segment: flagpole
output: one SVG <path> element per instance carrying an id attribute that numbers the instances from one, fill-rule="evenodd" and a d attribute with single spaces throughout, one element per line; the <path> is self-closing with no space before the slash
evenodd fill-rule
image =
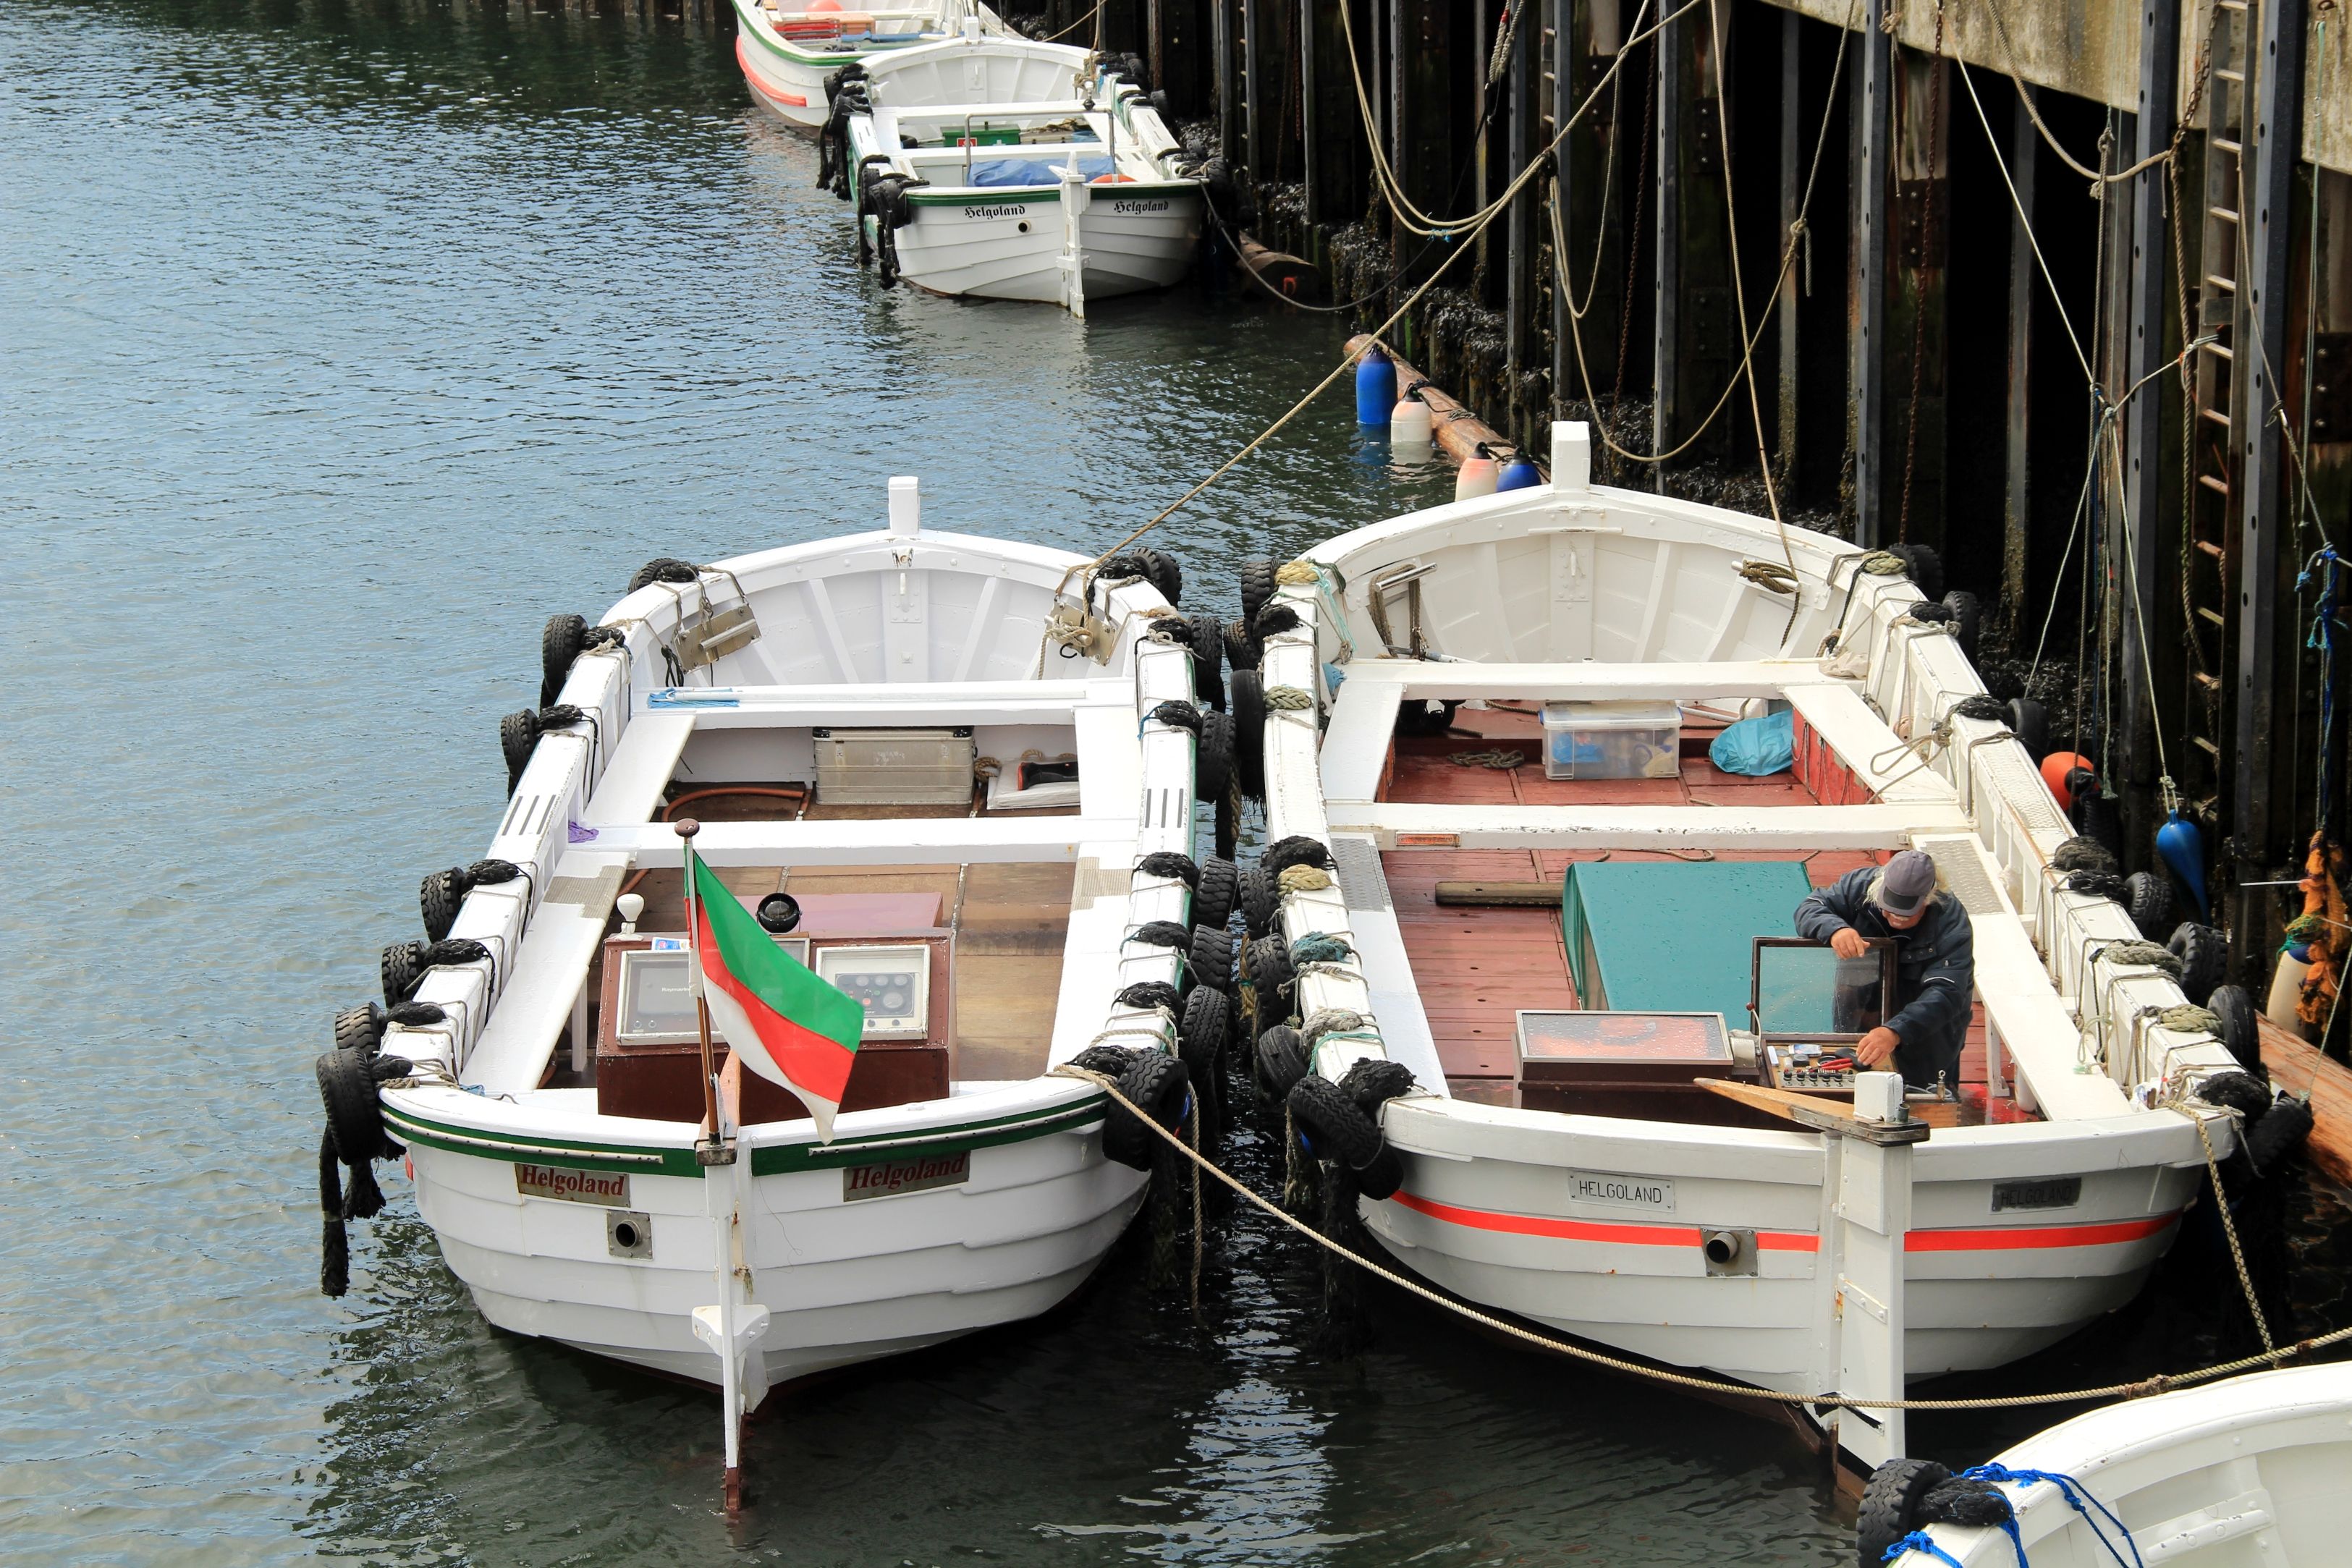
<path id="1" fill-rule="evenodd" d="M 698 1144 L 698 1162 L 708 1166 L 727 1163 L 718 1112 L 715 1056 L 712 1044 L 710 1017 L 703 988 L 703 974 L 699 943 L 695 849 L 693 841 L 699 831 L 699 821 L 688 817 L 675 823 L 674 830 L 682 841 L 682 862 L 691 971 L 690 979 L 697 1009 L 703 1096 L 706 1103 L 705 1135 Z"/>

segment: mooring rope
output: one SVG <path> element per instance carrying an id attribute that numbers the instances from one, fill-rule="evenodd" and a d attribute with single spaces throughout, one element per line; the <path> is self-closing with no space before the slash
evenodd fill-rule
<path id="1" fill-rule="evenodd" d="M 2286 1347 L 2184 1373 L 2158 1375 L 2138 1381 L 2047 1393 L 1950 1399 L 1862 1399 L 1832 1393 L 1809 1394 L 1767 1388 L 1654 1367 L 1546 1335 L 1478 1310 L 1373 1261 L 1327 1237 L 1187 1146 L 1180 1137 L 1138 1109 L 1108 1076 L 1066 1062 L 1052 1073 L 1089 1082 L 1194 1162 L 1202 1173 L 1226 1186 L 1253 1205 L 1334 1253 L 1412 1294 L 1488 1329 L 1552 1353 L 1654 1382 L 1704 1393 L 1786 1405 L 1851 1409 L 1959 1410 L 2027 1407 L 2095 1400 L 2140 1398 L 2284 1362 L 2352 1339 L 2352 1326 L 2305 1339 Z M 1286 1139 L 1296 1160 L 1297 1136 L 1286 1110 Z"/>

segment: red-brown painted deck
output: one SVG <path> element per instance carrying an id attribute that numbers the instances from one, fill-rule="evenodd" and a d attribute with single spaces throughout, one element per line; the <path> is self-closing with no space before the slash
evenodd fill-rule
<path id="1" fill-rule="evenodd" d="M 1718 851 L 1715 852 L 1407 849 L 1383 852 L 1382 862 L 1417 987 L 1452 1092 L 1461 1098 L 1505 1105 L 1515 1102 L 1516 1014 L 1522 1009 L 1562 1009 L 1579 1007 L 1569 967 L 1559 909 L 1438 906 L 1434 891 L 1439 881 L 1559 882 L 1575 861 L 1799 861 L 1817 888 L 1880 858 L 1867 852 Z M 1717 729 L 1685 722 L 1680 775 L 1660 779 L 1568 781 L 1546 779 L 1539 762 L 1537 719 L 1531 712 L 1463 711 L 1452 737 L 1399 741 L 1382 799 L 1433 803 L 1563 805 L 1815 805 L 1819 798 L 1790 773 L 1756 779 L 1722 772 L 1705 755 Z M 1960 1122 L 1985 1120 L 1984 1029 L 1980 1006 L 1962 1062 Z M 1516 769 L 1454 763 L 1454 755 L 1497 749 L 1521 749 L 1531 760 Z M 1991 1102 L 1996 1120 L 2020 1119 L 2011 1101 Z"/>

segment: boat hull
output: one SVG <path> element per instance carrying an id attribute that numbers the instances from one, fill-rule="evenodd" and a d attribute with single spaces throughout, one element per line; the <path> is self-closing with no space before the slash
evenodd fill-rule
<path id="1" fill-rule="evenodd" d="M 896 232 L 900 276 L 910 284 L 941 295 L 1050 303 L 1061 301 L 1062 220 L 1060 190 L 1049 188 L 1009 197 L 992 193 L 968 201 L 949 197 L 917 199 L 914 221 Z M 1201 197 L 1187 190 L 1118 196 L 1095 191 L 1080 220 L 1084 292 L 1091 299 L 1171 287 L 1187 276 L 1197 250 L 1201 233 Z"/>
<path id="2" fill-rule="evenodd" d="M 1101 1160 L 1097 1123 L 966 1152 L 970 1176 L 962 1184 L 870 1198 L 847 1198 L 843 1166 L 752 1175 L 743 1260 L 751 1274 L 750 1296 L 771 1313 L 759 1350 L 771 1387 L 1047 1312 L 1086 1281 L 1133 1215 L 1145 1184 L 1140 1174 Z M 420 1213 L 436 1233 L 446 1262 L 495 1326 L 674 1376 L 715 1385 L 719 1364 L 692 1333 L 691 1312 L 717 1299 L 718 1222 L 709 1216 L 703 1177 L 630 1172 L 625 1209 L 522 1193 L 516 1161 L 442 1147 L 408 1127 Z M 618 1257 L 611 1231 L 614 1215 L 640 1216 L 647 1246 L 644 1257 Z"/>
<path id="3" fill-rule="evenodd" d="M 1390 1142 L 1403 1156 L 1407 1180 L 1395 1199 L 1362 1205 L 1367 1228 L 1404 1267 L 1458 1295 L 1579 1337 L 1675 1365 L 1704 1368 L 1757 1385 L 1813 1393 L 1834 1385 L 1817 1334 L 1834 1285 L 1820 1238 L 1835 1232 L 1825 1211 L 1823 1147 L 1808 1136 L 1502 1110 L 1434 1099 L 1394 1103 L 1386 1117 Z M 2055 1343 L 2130 1300 L 2176 1236 L 2178 1218 L 2204 1175 L 2191 1128 L 2153 1128 L 2113 1124 L 2011 1130 L 1993 1141 L 1947 1133 L 1916 1156 L 1913 1226 L 1906 1239 L 1905 1373 L 1913 1379 L 2001 1365 Z M 1717 1230 L 1751 1237 L 1746 1272 L 1712 1270 L 1700 1244 Z M 1649 1202 L 1579 1202 L 1571 1194 L 1597 1175 L 1611 1190 L 1638 1193 Z M 2060 1208 L 2001 1208 L 2033 1184 L 2076 1200 Z"/>

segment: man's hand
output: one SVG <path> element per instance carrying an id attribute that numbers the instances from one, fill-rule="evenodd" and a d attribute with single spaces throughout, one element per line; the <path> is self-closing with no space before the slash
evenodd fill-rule
<path id="1" fill-rule="evenodd" d="M 1861 934 L 1849 926 L 1834 934 L 1830 943 L 1834 953 L 1842 958 L 1853 959 L 1863 957 L 1868 950 L 1865 940 Z"/>
<path id="2" fill-rule="evenodd" d="M 1863 1037 L 1856 1047 L 1856 1057 L 1862 1067 L 1875 1070 L 1890 1060 L 1902 1043 L 1899 1037 L 1891 1029 L 1882 1026 L 1871 1030 Z M 1853 936 L 1852 932 L 1841 933 L 1841 936 Z"/>

